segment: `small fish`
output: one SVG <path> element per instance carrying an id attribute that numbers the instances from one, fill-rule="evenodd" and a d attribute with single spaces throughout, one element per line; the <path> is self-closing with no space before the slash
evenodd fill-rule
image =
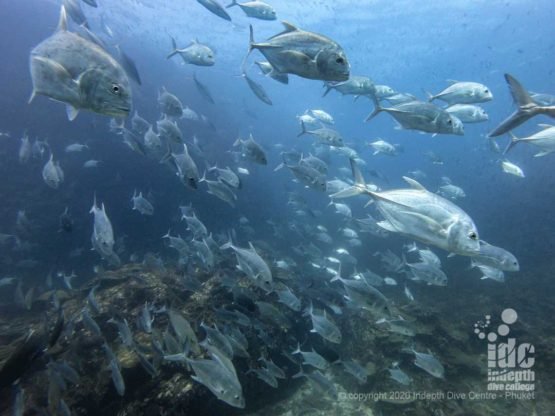
<path id="1" fill-rule="evenodd" d="M 229 15 L 221 5 L 215 0 L 197 0 L 197 2 L 203 6 L 208 10 L 217 16 L 220 17 L 225 20 L 230 21 L 231 21 L 231 17 Z"/>
<path id="2" fill-rule="evenodd" d="M 242 76 L 246 81 L 249 87 L 258 99 L 265 103 L 265 104 L 272 105 L 272 101 L 271 100 L 262 86 L 258 83 L 253 80 L 249 77 L 247 75 L 244 71 L 242 75 Z"/>
<path id="3" fill-rule="evenodd" d="M 524 173 L 520 167 L 513 163 L 505 159 L 501 163 L 502 170 L 506 173 L 522 178 L 526 177 L 525 176 Z"/>
<path id="4" fill-rule="evenodd" d="M 167 59 L 179 54 L 185 63 L 200 66 L 213 66 L 215 63 L 215 59 L 214 52 L 207 46 L 200 43 L 195 39 L 187 47 L 180 49 L 177 46 L 175 39 L 172 36 L 172 50 L 167 57 Z"/>
<path id="5" fill-rule="evenodd" d="M 450 105 L 459 104 L 470 104 L 491 101 L 493 96 L 488 87 L 482 84 L 474 82 L 461 82 L 453 81 L 451 85 L 436 95 L 428 94 L 428 101 L 432 101 L 438 99 L 446 102 Z"/>
<path id="6" fill-rule="evenodd" d="M 115 388 L 117 392 L 120 396 L 124 396 L 125 392 L 125 383 L 120 370 L 120 366 L 116 358 L 115 358 L 110 361 L 110 367 L 112 379 Z"/>
<path id="7" fill-rule="evenodd" d="M 445 377 L 445 370 L 443 366 L 436 357 L 434 357 L 428 349 L 428 353 L 419 353 L 413 349 L 409 349 L 410 352 L 414 353 L 415 357 L 414 364 L 418 367 L 422 369 L 427 372 L 434 377 L 444 379 Z"/>
<path id="8" fill-rule="evenodd" d="M 259 0 L 248 1 L 244 3 L 239 3 L 235 0 L 232 0 L 232 3 L 225 7 L 228 8 L 235 6 L 239 6 L 248 17 L 256 18 L 262 20 L 276 20 L 276 13 L 272 6 Z"/>
<path id="9" fill-rule="evenodd" d="M 132 210 L 136 210 L 142 214 L 142 215 L 146 215 L 151 216 L 154 212 L 154 208 L 148 200 L 142 196 L 142 191 L 137 195 L 135 189 L 133 196 L 131 200 L 133 204 Z"/>

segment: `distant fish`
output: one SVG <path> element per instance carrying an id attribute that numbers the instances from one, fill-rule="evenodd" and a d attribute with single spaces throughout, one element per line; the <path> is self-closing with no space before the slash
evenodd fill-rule
<path id="1" fill-rule="evenodd" d="M 279 82 L 284 84 L 288 84 L 289 80 L 288 75 L 286 74 L 279 73 L 275 71 L 270 63 L 265 61 L 264 62 L 256 61 L 255 64 L 257 64 L 260 69 L 264 75 L 266 75 Z"/>
<path id="2" fill-rule="evenodd" d="M 541 157 L 549 154 L 555 151 L 555 126 L 546 124 L 539 124 L 542 130 L 529 136 L 518 138 L 511 131 L 509 133 L 511 140 L 503 153 L 507 153 L 512 147 L 518 143 L 527 143 L 539 148 L 540 152 L 536 153 L 533 157 Z"/>
<path id="3" fill-rule="evenodd" d="M 522 169 L 517 165 L 505 159 L 505 160 L 501 161 L 501 165 L 503 172 L 522 178 L 526 177 Z"/>
<path id="4" fill-rule="evenodd" d="M 438 99 L 447 102 L 450 106 L 456 104 L 471 104 L 492 101 L 493 96 L 488 87 L 482 84 L 474 82 L 465 82 L 451 81 L 451 85 L 439 93 L 435 95 L 427 93 L 429 102 Z"/>
<path id="5" fill-rule="evenodd" d="M 249 77 L 247 75 L 244 71 L 242 75 L 242 76 L 246 81 L 249 87 L 258 99 L 265 103 L 265 104 L 272 105 L 272 101 L 271 100 L 268 96 L 266 92 L 261 85 L 256 82 Z"/>
<path id="6" fill-rule="evenodd" d="M 213 66 L 215 62 L 214 52 L 207 46 L 200 43 L 195 38 L 187 47 L 180 49 L 177 46 L 175 39 L 172 36 L 172 50 L 167 57 L 167 59 L 179 54 L 185 63 L 200 66 Z"/>
<path id="7" fill-rule="evenodd" d="M 517 127 L 536 115 L 543 114 L 555 119 L 555 105 L 538 105 L 520 83 L 519 81 L 509 74 L 505 74 L 505 78 L 514 101 L 517 106 L 516 112 L 514 112 L 498 126 L 493 131 L 488 134 L 488 137 L 495 137 L 504 134 Z"/>
<path id="8" fill-rule="evenodd" d="M 255 18 L 263 20 L 276 20 L 276 13 L 272 6 L 259 0 L 249 1 L 243 3 L 239 3 L 235 0 L 232 0 L 231 4 L 225 7 L 228 8 L 235 6 L 239 6 L 248 17 Z"/>
<path id="9" fill-rule="evenodd" d="M 231 17 L 229 15 L 221 5 L 215 0 L 197 0 L 198 4 L 199 3 L 212 13 L 225 20 L 230 21 L 231 21 Z"/>
<path id="10" fill-rule="evenodd" d="M 64 173 L 59 164 L 59 162 L 54 162 L 53 158 L 53 154 L 51 152 L 50 158 L 44 166 L 42 172 L 42 176 L 45 183 L 50 187 L 57 190 L 61 183 L 64 182 Z"/>
<path id="11" fill-rule="evenodd" d="M 141 78 L 135 63 L 133 59 L 128 56 L 121 48 L 119 45 L 116 45 L 116 49 L 119 51 L 120 61 L 128 76 L 135 81 L 138 85 L 142 85 Z"/>
<path id="12" fill-rule="evenodd" d="M 44 95 L 56 100 L 67 104 L 67 113 L 70 120 L 74 120 L 81 108 L 98 113 L 117 117 L 128 116 L 131 105 L 131 90 L 127 76 L 120 64 L 100 47 L 74 33 L 67 31 L 67 19 L 65 9 L 62 5 L 58 28 L 54 34 L 43 41 L 32 50 L 30 56 L 30 67 L 33 84 L 33 90 L 29 103 L 38 94 Z"/>
<path id="13" fill-rule="evenodd" d="M 215 104 L 215 102 L 207 86 L 200 82 L 197 77 L 195 72 L 193 75 L 193 79 L 196 87 L 202 97 L 207 101 L 213 104 Z"/>
<path id="14" fill-rule="evenodd" d="M 143 215 L 153 215 L 154 211 L 154 207 L 152 205 L 147 199 L 143 197 L 142 192 L 137 195 L 135 189 L 133 196 L 131 200 L 133 205 L 132 209 L 139 212 Z"/>

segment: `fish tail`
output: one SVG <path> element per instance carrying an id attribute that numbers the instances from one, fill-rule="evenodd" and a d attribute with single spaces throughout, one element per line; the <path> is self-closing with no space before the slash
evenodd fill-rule
<path id="1" fill-rule="evenodd" d="M 436 97 L 434 95 L 427 91 L 423 90 L 427 98 L 428 103 L 429 102 L 432 102 Z"/>
<path id="2" fill-rule="evenodd" d="M 510 131 L 508 133 L 511 139 L 504 151 L 503 154 L 504 155 L 517 143 L 522 140 L 516 136 Z"/>
<path id="3" fill-rule="evenodd" d="M 177 45 L 175 40 L 172 36 L 171 38 L 172 44 L 172 51 L 168 54 L 167 59 L 168 59 L 177 54 L 178 54 Z"/>
<path id="4" fill-rule="evenodd" d="M 232 0 L 232 1 L 228 6 L 227 4 L 226 8 L 230 8 L 234 6 L 239 6 L 239 5 L 236 0 Z"/>
<path id="5" fill-rule="evenodd" d="M 374 118 L 377 115 L 382 111 L 383 111 L 383 106 L 382 108 L 377 98 L 373 95 L 369 98 L 371 98 L 374 104 L 374 110 L 368 115 L 364 121 L 367 122 Z"/>
<path id="6" fill-rule="evenodd" d="M 303 370 L 302 366 L 300 366 L 300 368 L 299 372 L 293 375 L 292 378 L 298 378 L 302 377 L 306 375 Z"/>
<path id="7" fill-rule="evenodd" d="M 326 89 L 327 90 L 323 93 L 322 97 L 325 97 L 333 88 L 334 87 L 329 84 L 330 83 L 325 83 L 324 86 Z"/>
<path id="8" fill-rule="evenodd" d="M 222 250 L 223 250 L 234 247 L 233 246 L 233 244 L 231 234 L 228 234 L 228 242 L 225 243 L 219 247 L 221 251 Z"/>
<path id="9" fill-rule="evenodd" d="M 296 354 L 301 353 L 300 344 L 301 343 L 297 343 L 297 347 L 293 352 L 292 350 L 291 354 Z"/>
<path id="10" fill-rule="evenodd" d="M 301 120 L 301 131 L 298 135 L 297 133 L 297 137 L 299 137 L 309 132 L 306 129 L 306 125 L 305 127 L 304 121 Z"/>

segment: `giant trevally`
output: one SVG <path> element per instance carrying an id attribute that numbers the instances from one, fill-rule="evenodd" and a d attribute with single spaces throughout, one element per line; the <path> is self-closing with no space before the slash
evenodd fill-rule
<path id="1" fill-rule="evenodd" d="M 239 6 L 247 16 L 263 20 L 276 20 L 276 13 L 272 6 L 259 0 L 249 1 L 243 3 L 239 3 L 235 0 L 232 0 L 231 4 L 225 7 L 228 8 L 235 6 Z"/>
<path id="2" fill-rule="evenodd" d="M 231 17 L 229 15 L 221 5 L 215 0 L 197 0 L 198 3 L 205 7 L 209 11 L 225 20 L 230 21 L 231 21 Z"/>
<path id="3" fill-rule="evenodd" d="M 239 138 L 234 142 L 233 147 L 240 146 L 242 150 L 242 155 L 249 160 L 258 164 L 267 165 L 267 157 L 264 151 L 260 145 L 256 142 L 251 133 L 248 140 L 243 140 Z"/>
<path id="4" fill-rule="evenodd" d="M 196 73 L 193 74 L 193 79 L 196 87 L 202 97 L 209 102 L 213 104 L 215 103 L 215 102 L 208 88 L 204 84 L 200 82 L 196 76 Z"/>
<path id="5" fill-rule="evenodd" d="M 67 113 L 70 120 L 74 120 L 80 109 L 87 110 L 116 117 L 128 116 L 131 106 L 131 89 L 128 78 L 120 64 L 102 48 L 78 35 L 67 30 L 67 19 L 65 9 L 62 5 L 58 27 L 55 33 L 43 41 L 32 50 L 30 56 L 30 69 L 33 85 L 33 90 L 29 103 L 38 93 L 67 104 Z"/>
<path id="6" fill-rule="evenodd" d="M 313 32 L 304 31 L 289 23 L 284 21 L 285 30 L 275 35 L 262 43 L 255 43 L 252 26 L 250 26 L 250 39 L 248 56 L 252 50 L 257 49 L 265 56 L 276 72 L 286 74 L 294 74 L 304 78 L 328 81 L 345 81 L 349 78 L 350 66 L 344 51 L 339 44 L 327 37 Z"/>
<path id="7" fill-rule="evenodd" d="M 480 252 L 471 258 L 473 262 L 478 265 L 484 265 L 504 271 L 519 271 L 519 262 L 513 254 L 503 248 L 492 245 L 482 240 L 480 242 Z"/>
<path id="8" fill-rule="evenodd" d="M 257 252 L 252 243 L 249 243 L 249 248 L 247 249 L 235 246 L 230 239 L 227 243 L 223 244 L 220 248 L 221 250 L 230 248 L 235 252 L 237 261 L 238 263 L 237 268 L 242 271 L 258 285 L 265 289 L 267 291 L 271 291 L 273 287 L 272 284 L 272 274 L 270 268 L 261 256 Z"/>
<path id="9" fill-rule="evenodd" d="M 431 102 L 436 99 L 444 101 L 449 105 L 460 104 L 469 104 L 485 102 L 492 100 L 493 96 L 488 87 L 482 84 L 474 82 L 465 82 L 451 81 L 451 85 L 436 95 L 428 94 L 428 100 Z"/>
<path id="10" fill-rule="evenodd" d="M 198 42 L 195 38 L 187 47 L 179 49 L 174 38 L 172 36 L 172 50 L 166 59 L 168 59 L 177 54 L 180 55 L 185 63 L 200 66 L 213 66 L 215 62 L 214 52 L 209 47 Z"/>
<path id="11" fill-rule="evenodd" d="M 389 108 L 385 108 L 381 106 L 376 98 L 373 98 L 375 106 L 374 110 L 366 119 L 367 122 L 383 111 L 389 113 L 399 124 L 403 129 L 416 130 L 437 134 L 447 134 L 464 135 L 464 127 L 461 121 L 453 115 L 442 109 L 430 103 L 426 103 L 421 101 L 409 101 Z"/>
<path id="12" fill-rule="evenodd" d="M 543 114 L 555 119 L 555 105 L 545 106 L 547 105 L 538 105 L 520 83 L 519 81 L 509 74 L 505 74 L 505 78 L 514 101 L 518 108 L 513 113 L 491 132 L 488 135 L 488 137 L 494 137 L 499 136 L 519 126 L 529 119 L 537 115 Z"/>
<path id="13" fill-rule="evenodd" d="M 359 96 L 366 95 L 370 96 L 375 94 L 375 87 L 373 82 L 370 78 L 363 76 L 357 76 L 351 75 L 347 81 L 337 82 L 326 82 L 324 85 L 326 90 L 322 96 L 326 96 L 332 89 L 337 91 L 343 95 L 354 95 L 355 98 Z"/>
<path id="14" fill-rule="evenodd" d="M 265 104 L 272 105 L 272 101 L 271 100 L 268 96 L 266 92 L 261 85 L 253 80 L 244 72 L 243 72 L 242 76 L 246 81 L 249 87 L 258 99 L 265 103 Z"/>
<path id="15" fill-rule="evenodd" d="M 480 249 L 478 231 L 472 219 L 459 207 L 450 201 L 425 189 L 420 183 L 413 179 L 404 176 L 405 181 L 411 186 L 407 189 L 399 189 L 381 192 L 373 191 L 368 188 L 356 163 L 351 158 L 351 166 L 355 182 L 354 186 L 331 196 L 333 198 L 340 198 L 363 194 L 369 194 L 385 219 L 377 224 L 390 232 L 398 233 L 406 236 L 441 248 L 456 254 L 471 256 L 479 253 Z"/>

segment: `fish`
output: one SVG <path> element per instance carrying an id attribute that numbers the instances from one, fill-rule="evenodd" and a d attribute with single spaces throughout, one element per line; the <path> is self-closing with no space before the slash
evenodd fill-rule
<path id="1" fill-rule="evenodd" d="M 18 152 L 19 163 L 24 164 L 28 162 L 31 156 L 32 152 L 32 148 L 31 143 L 27 134 L 27 132 L 25 132 L 22 137 L 21 140 L 20 146 Z"/>
<path id="2" fill-rule="evenodd" d="M 505 78 L 514 102 L 516 104 L 517 108 L 512 114 L 498 125 L 495 129 L 488 133 L 487 137 L 494 137 L 502 135 L 515 128 L 537 115 L 543 114 L 555 119 L 555 105 L 537 105 L 518 80 L 506 72 Z"/>
<path id="3" fill-rule="evenodd" d="M 64 149 L 66 153 L 70 153 L 81 152 L 87 149 L 88 151 L 89 147 L 86 145 L 85 145 L 78 143 L 74 143 L 65 147 L 65 149 Z"/>
<path id="4" fill-rule="evenodd" d="M 389 319 L 382 318 L 375 323 L 378 324 L 385 324 L 387 331 L 393 333 L 411 337 L 414 337 L 416 334 L 412 324 L 408 321 L 403 319 Z"/>
<path id="5" fill-rule="evenodd" d="M 221 18 L 225 20 L 230 21 L 232 20 L 228 13 L 225 11 L 224 7 L 215 0 L 198 0 L 196 1 L 212 13 Z"/>
<path id="6" fill-rule="evenodd" d="M 417 97 L 411 94 L 407 93 L 396 93 L 383 98 L 386 100 L 392 105 L 397 105 L 413 101 L 417 101 L 418 99 Z"/>
<path id="7" fill-rule="evenodd" d="M 203 237 L 208 235 L 208 231 L 205 225 L 199 220 L 194 211 L 193 211 L 191 215 L 187 215 L 187 213 L 183 212 L 181 219 L 186 221 L 187 225 L 187 230 L 191 231 L 196 239 L 198 237 Z"/>
<path id="8" fill-rule="evenodd" d="M 471 260 L 474 264 L 478 264 L 487 266 L 505 271 L 510 271 L 515 272 L 520 270 L 519 263 L 516 257 L 511 253 L 503 248 L 492 245 L 480 239 L 480 252 L 471 258 Z"/>
<path id="9" fill-rule="evenodd" d="M 412 380 L 404 371 L 399 368 L 398 363 L 394 363 L 392 367 L 387 370 L 389 372 L 390 378 L 399 383 L 403 385 L 409 385 L 412 381 Z"/>
<path id="10" fill-rule="evenodd" d="M 112 263 L 119 264 L 119 259 L 113 248 L 115 243 L 113 229 L 112 225 L 106 213 L 104 204 L 102 203 L 101 208 L 98 208 L 96 201 L 96 196 L 95 194 L 93 205 L 90 211 L 94 217 L 93 233 L 91 239 L 93 247 L 102 258 Z"/>
<path id="11" fill-rule="evenodd" d="M 158 104 L 159 102 L 161 112 L 169 117 L 180 118 L 183 116 L 183 106 L 181 102 L 177 96 L 168 92 L 165 87 L 162 87 L 162 90 L 158 92 Z"/>
<path id="12" fill-rule="evenodd" d="M 266 61 L 260 62 L 262 61 L 255 61 L 256 66 L 257 65 L 264 75 L 268 76 L 273 79 L 283 84 L 289 84 L 289 79 L 288 74 L 284 74 L 276 72 L 270 63 Z"/>
<path id="13" fill-rule="evenodd" d="M 218 168 L 216 164 L 215 166 L 211 167 L 207 167 L 209 172 L 216 172 L 219 180 L 223 182 L 227 185 L 235 189 L 240 189 L 242 185 L 240 178 L 228 167 L 225 169 Z"/>
<path id="14" fill-rule="evenodd" d="M 198 183 L 202 181 L 199 177 L 198 168 L 193 158 L 189 155 L 187 145 L 183 142 L 183 152 L 177 154 L 172 152 L 171 148 L 168 146 L 167 152 L 163 157 L 161 162 L 170 161 L 176 170 L 176 174 L 185 185 L 192 189 L 198 189 Z"/>
<path id="15" fill-rule="evenodd" d="M 121 396 L 125 396 L 125 383 L 123 378 L 121 372 L 120 366 L 116 358 L 111 360 L 109 365 L 110 367 L 112 380 L 117 393 Z"/>
<path id="16" fill-rule="evenodd" d="M 366 384 L 369 373 L 367 369 L 359 364 L 356 360 L 350 360 L 346 361 L 342 360 L 341 363 L 343 366 L 345 371 L 355 377 L 360 384 Z"/>
<path id="17" fill-rule="evenodd" d="M 248 78 L 247 74 L 243 71 L 242 76 L 246 81 L 248 85 L 251 90 L 259 100 L 265 103 L 265 104 L 272 105 L 272 101 L 271 100 L 268 96 L 266 92 L 261 85 L 256 82 L 249 77 Z"/>
<path id="18" fill-rule="evenodd" d="M 123 51 L 119 45 L 116 45 L 116 48 L 119 54 L 121 64 L 128 76 L 140 86 L 142 83 L 140 75 L 134 60 L 130 57 Z"/>
<path id="19" fill-rule="evenodd" d="M 256 142 L 251 133 L 248 140 L 243 140 L 239 138 L 234 142 L 233 147 L 241 146 L 243 156 L 249 160 L 258 164 L 267 165 L 267 157 L 264 151 L 260 145 Z"/>
<path id="20" fill-rule="evenodd" d="M 307 111 L 314 117 L 321 122 L 325 124 L 331 125 L 335 124 L 334 121 L 333 117 L 328 113 L 323 110 L 319 109 L 312 109 Z"/>
<path id="21" fill-rule="evenodd" d="M 220 180 L 215 181 L 207 180 L 206 177 L 206 171 L 198 182 L 204 182 L 208 187 L 207 193 L 215 196 L 223 201 L 227 203 L 232 207 L 235 207 L 235 201 L 237 200 L 237 196 L 229 186 L 224 182 Z"/>
<path id="22" fill-rule="evenodd" d="M 519 138 L 509 131 L 509 135 L 511 139 L 504 152 L 505 155 L 510 150 L 518 143 L 525 143 L 530 144 L 539 148 L 540 152 L 536 153 L 533 157 L 541 157 L 549 154 L 555 151 L 555 126 L 546 124 L 539 124 L 542 130 L 529 136 Z"/>
<path id="23" fill-rule="evenodd" d="M 171 326 L 178 339 L 181 346 L 186 345 L 193 353 L 198 354 L 200 353 L 200 348 L 199 344 L 198 339 L 191 325 L 187 319 L 178 311 L 174 309 L 170 308 L 167 311 Z"/>
<path id="24" fill-rule="evenodd" d="M 449 199 L 454 200 L 466 197 L 466 194 L 463 189 L 455 185 L 451 184 L 446 184 L 448 185 L 443 185 L 439 187 L 437 193 L 442 196 Z"/>
<path id="25" fill-rule="evenodd" d="M 303 358 L 303 363 L 301 364 L 309 365 L 317 369 L 322 370 L 326 370 L 329 366 L 329 362 L 323 357 L 314 350 L 310 351 L 303 352 L 300 348 L 300 344 L 298 344 L 296 349 L 290 353 L 293 354 L 300 354 Z"/>
<path id="26" fill-rule="evenodd" d="M 193 72 L 193 80 L 196 87 L 201 96 L 207 101 L 212 104 L 216 104 L 211 93 L 207 86 L 200 82 L 197 77 L 195 72 L 194 74 Z"/>
<path id="27" fill-rule="evenodd" d="M 302 135 L 309 134 L 314 136 L 322 143 L 327 145 L 336 147 L 340 147 L 344 146 L 343 138 L 340 133 L 333 129 L 325 127 L 319 128 L 315 130 L 307 130 L 305 125 L 303 121 L 301 121 L 301 126 L 302 130 L 296 137 L 301 137 Z"/>
<path id="28" fill-rule="evenodd" d="M 286 74 L 293 74 L 303 78 L 327 81 L 344 81 L 349 78 L 350 66 L 344 51 L 340 45 L 326 36 L 300 29 L 288 22 L 283 21 L 284 31 L 275 35 L 263 43 L 255 43 L 252 25 L 249 26 L 250 34 L 249 49 L 243 63 L 243 67 L 248 56 L 255 49 L 259 50 L 273 67 L 275 72 Z"/>
<path id="29" fill-rule="evenodd" d="M 54 189 L 59 189 L 60 184 L 64 182 L 64 173 L 59 164 L 59 162 L 54 162 L 53 158 L 53 154 L 51 152 L 50 158 L 44 166 L 42 170 L 42 176 L 45 183 L 50 187 Z"/>
<path id="30" fill-rule="evenodd" d="M 172 51 L 168 54 L 167 59 L 179 54 L 185 63 L 198 66 L 213 66 L 215 63 L 215 56 L 213 51 L 206 45 L 199 43 L 197 39 L 192 40 L 191 44 L 190 44 L 184 48 L 179 49 L 174 38 L 172 36 Z"/>
<path id="31" fill-rule="evenodd" d="M 231 248 L 235 253 L 238 264 L 237 268 L 243 272 L 257 284 L 265 290 L 269 292 L 273 289 L 273 280 L 271 271 L 268 265 L 264 260 L 257 252 L 253 245 L 249 241 L 249 248 L 247 249 L 235 246 L 232 242 L 230 237 L 229 241 L 221 246 L 219 250 L 223 250 Z"/>
<path id="32" fill-rule="evenodd" d="M 428 350 L 428 353 L 422 353 L 418 352 L 411 348 L 409 351 L 415 355 L 415 359 L 414 364 L 436 378 L 445 379 L 445 370 L 443 366 L 439 360 Z"/>
<path id="33" fill-rule="evenodd" d="M 473 263 L 473 266 L 477 267 L 480 271 L 482 274 L 481 280 L 489 279 L 500 282 L 505 282 L 505 278 L 504 273 L 502 270 L 496 268 L 481 264 Z"/>
<path id="34" fill-rule="evenodd" d="M 421 281 L 425 282 L 429 285 L 445 286 L 447 283 L 447 277 L 443 271 L 439 267 L 434 264 L 423 262 L 417 263 L 406 263 L 410 270 L 412 276 L 412 280 L 417 281 Z"/>
<path id="35" fill-rule="evenodd" d="M 62 4 L 73 21 L 78 25 L 82 26 L 86 28 L 88 27 L 88 23 L 85 15 L 83 11 L 79 0 L 62 0 Z"/>
<path id="36" fill-rule="evenodd" d="M 59 23 L 55 33 L 33 48 L 30 54 L 30 67 L 33 89 L 29 102 L 32 102 L 36 95 L 43 95 L 66 104 L 67 113 L 69 120 L 74 120 L 77 116 L 80 109 L 87 110 L 100 114 L 118 117 L 127 117 L 131 109 L 132 93 L 128 78 L 124 70 L 119 63 L 102 48 L 78 35 L 67 30 L 67 22 L 66 9 L 62 5 Z"/>
<path id="37" fill-rule="evenodd" d="M 169 144 L 170 143 L 183 144 L 183 135 L 180 129 L 175 121 L 171 121 L 165 114 L 164 117 L 156 122 L 158 133 L 159 138 L 163 139 Z"/>
<path id="38" fill-rule="evenodd" d="M 313 333 L 318 333 L 321 337 L 332 343 L 336 344 L 340 344 L 342 340 L 341 330 L 327 317 L 325 310 L 323 315 L 318 315 L 313 313 L 312 301 L 308 310 L 308 313 L 312 321 L 313 328 L 309 331 Z"/>
<path id="39" fill-rule="evenodd" d="M 242 391 L 242 388 L 237 376 L 236 371 L 230 360 L 223 356 L 217 354 L 211 353 L 212 359 L 202 359 L 198 360 L 189 358 L 186 358 L 187 363 L 191 366 L 195 374 L 192 378 L 205 386 L 219 399 L 234 407 L 241 408 L 245 408 L 245 402 Z"/>
<path id="40" fill-rule="evenodd" d="M 324 86 L 326 90 L 323 95 L 324 97 L 332 90 L 337 91 L 343 95 L 354 95 L 355 99 L 360 96 L 368 96 L 375 95 L 376 91 L 376 88 L 372 80 L 368 77 L 362 76 L 350 75 L 349 79 L 345 81 L 335 82 L 333 81 L 325 82 Z"/>
<path id="41" fill-rule="evenodd" d="M 464 123 L 475 123 L 487 121 L 490 119 L 486 111 L 481 107 L 476 105 L 468 104 L 453 104 L 444 110 L 453 115 L 457 118 Z"/>
<path id="42" fill-rule="evenodd" d="M 278 388 L 278 382 L 274 375 L 269 371 L 265 368 L 260 368 L 256 369 L 249 369 L 246 374 L 253 373 L 255 373 L 258 378 L 274 388 Z"/>
<path id="43" fill-rule="evenodd" d="M 434 95 L 427 93 L 429 102 L 438 99 L 447 102 L 450 106 L 456 104 L 470 104 L 486 102 L 492 100 L 493 96 L 488 87 L 482 84 L 474 82 L 465 82 L 451 81 L 451 85 L 439 93 Z"/>
<path id="44" fill-rule="evenodd" d="M 243 3 L 239 3 L 235 0 L 233 0 L 230 4 L 225 7 L 230 8 L 236 6 L 240 7 L 243 11 L 248 17 L 256 18 L 262 20 L 276 20 L 277 16 L 275 11 L 273 7 L 266 3 L 262 1 L 258 0 L 248 1 Z"/>
<path id="45" fill-rule="evenodd" d="M 412 101 L 394 106 L 390 108 L 385 108 L 380 105 L 376 98 L 373 98 L 375 106 L 374 111 L 364 120 L 368 122 L 381 112 L 387 112 L 398 122 L 403 129 L 416 130 L 436 134 L 445 134 L 464 135 L 464 127 L 461 121 L 453 115 L 442 109 L 430 103 L 426 103 L 421 101 Z"/>
<path id="46" fill-rule="evenodd" d="M 154 207 L 152 205 L 147 199 L 143 197 L 142 192 L 137 195 L 135 190 L 132 198 L 131 199 L 133 205 L 132 209 L 139 211 L 143 215 L 153 215 L 154 211 Z"/>
<path id="47" fill-rule="evenodd" d="M 337 390 L 334 384 L 328 379 L 318 370 L 309 373 L 305 373 L 301 367 L 299 372 L 291 377 L 293 378 L 306 377 L 321 391 L 329 396 L 336 401 L 338 396 Z"/>
<path id="48" fill-rule="evenodd" d="M 143 135 L 151 128 L 151 124 L 139 115 L 138 111 L 136 109 L 131 120 L 132 130 L 139 135 Z"/>
<path id="49" fill-rule="evenodd" d="M 417 181 L 407 177 L 402 178 L 409 184 L 409 188 L 378 192 L 369 190 L 359 169 L 355 162 L 351 158 L 351 167 L 355 182 L 354 186 L 331 196 L 333 198 L 348 197 L 361 194 L 366 194 L 370 196 L 385 219 L 377 224 L 389 232 L 398 233 L 410 238 L 438 247 L 456 254 L 471 256 L 479 253 L 479 236 L 477 228 L 470 216 L 459 207 L 450 201 L 429 191 Z"/>
<path id="50" fill-rule="evenodd" d="M 501 161 L 501 167 L 504 172 L 524 179 L 525 175 L 522 169 L 517 165 L 505 159 Z"/>
<path id="51" fill-rule="evenodd" d="M 373 142 L 367 144 L 374 149 L 373 155 L 382 154 L 390 156 L 395 156 L 399 154 L 397 146 L 390 143 L 382 139 L 378 138 L 379 139 Z"/>

